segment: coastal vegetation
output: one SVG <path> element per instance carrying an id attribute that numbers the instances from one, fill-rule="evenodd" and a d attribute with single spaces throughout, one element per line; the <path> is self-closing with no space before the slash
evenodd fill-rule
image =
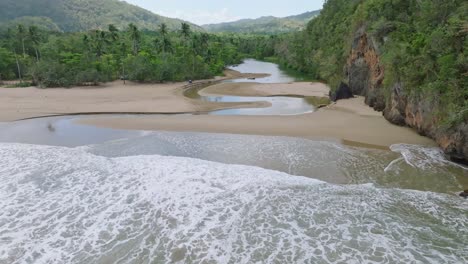
<path id="1" fill-rule="evenodd" d="M 20 24 L 1 33 L 0 52 L 0 78 L 5 79 L 27 79 L 43 87 L 53 87 L 92 84 L 109 81 L 121 78 L 143 82 L 183 81 L 183 80 L 208 78 L 221 73 L 227 65 L 239 63 L 242 57 L 237 48 L 238 39 L 230 35 L 215 35 L 193 31 L 190 25 L 186 23 L 182 23 L 179 30 L 172 30 L 164 23 L 159 26 L 158 31 L 142 31 L 135 24 L 130 24 L 123 30 L 119 30 L 116 26 L 111 24 L 104 30 L 93 30 L 86 32 L 64 33 L 49 31 L 33 26 L 26 27 Z"/>
<path id="2" fill-rule="evenodd" d="M 349 70 L 354 56 L 353 52 L 359 49 L 359 37 L 364 34 L 370 42 L 365 48 L 372 49 L 376 56 L 371 68 L 378 64 L 383 73 L 383 81 L 377 85 L 384 102 L 388 104 L 392 99 L 392 91 L 397 83 L 404 87 L 407 101 L 424 101 L 435 107 L 430 110 L 438 121 L 438 125 L 466 122 L 468 115 L 468 60 L 466 55 L 468 27 L 467 21 L 468 3 L 462 0 L 437 1 L 429 0 L 416 1 L 396 0 L 389 1 L 383 0 L 328 0 L 325 4 L 320 16 L 309 22 L 305 30 L 293 33 L 255 39 L 260 51 L 255 53 L 258 58 L 269 56 L 275 57 L 276 61 L 286 66 L 309 74 L 313 78 L 326 81 L 334 90 L 342 82 L 349 82 Z M 371 59 L 365 58 L 368 64 Z"/>

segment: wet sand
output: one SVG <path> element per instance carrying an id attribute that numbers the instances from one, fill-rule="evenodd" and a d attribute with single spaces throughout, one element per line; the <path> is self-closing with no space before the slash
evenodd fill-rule
<path id="1" fill-rule="evenodd" d="M 293 83 L 275 84 L 245 83 L 222 83 L 208 87 L 199 92 L 200 95 L 222 95 L 245 96 L 286 96 L 290 95 L 324 97 L 328 97 L 329 90 L 328 86 L 322 83 L 298 82 Z"/>
<path id="2" fill-rule="evenodd" d="M 386 148 L 393 144 L 402 143 L 428 145 L 434 146 L 434 142 L 428 138 L 419 135 L 410 129 L 393 125 L 384 119 L 381 114 L 364 105 L 364 98 L 356 98 L 342 101 L 313 113 L 294 116 L 224 116 L 202 115 L 158 116 L 134 117 L 96 117 L 80 119 L 79 123 L 89 125 L 122 129 L 177 131 L 204 132 L 260 135 L 289 136 L 323 140 L 340 141 L 346 144 L 360 146 Z"/>
<path id="3" fill-rule="evenodd" d="M 221 79 L 237 79 L 254 78 L 254 79 L 258 78 L 262 78 L 270 76 L 270 74 L 258 73 L 242 73 L 238 71 L 230 69 L 226 69 L 225 71 L 224 69 L 224 76 L 218 77 L 216 78 Z"/>

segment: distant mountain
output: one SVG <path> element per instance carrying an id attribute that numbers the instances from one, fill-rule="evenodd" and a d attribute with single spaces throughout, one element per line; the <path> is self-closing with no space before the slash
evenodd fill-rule
<path id="1" fill-rule="evenodd" d="M 304 13 L 297 15 L 285 17 L 285 19 L 293 20 L 296 21 L 300 22 L 307 23 L 312 19 L 316 17 L 320 14 L 321 10 L 315 10 L 317 11 L 312 11 Z"/>
<path id="2" fill-rule="evenodd" d="M 120 0 L 0 0 L 0 24 L 7 25 L 18 22 L 29 24 L 37 22 L 48 28 L 58 28 L 63 31 L 85 31 L 98 28 L 105 28 L 108 24 L 113 24 L 117 27 L 122 29 L 128 26 L 129 23 L 133 23 L 141 29 L 156 30 L 161 23 L 166 23 L 170 29 L 179 29 L 182 20 L 169 18 L 158 15 L 144 9 Z M 197 30 L 202 30 L 201 28 L 191 23 L 192 29 Z"/>
<path id="3" fill-rule="evenodd" d="M 312 19 L 320 14 L 320 10 L 308 12 L 298 15 L 281 18 L 276 17 L 272 16 L 261 17 L 256 19 L 244 19 L 232 22 L 223 23 L 217 24 L 210 24 L 201 26 L 206 30 L 210 32 L 225 32 L 248 33 L 278 33 L 294 31 L 300 30 L 304 28 L 307 23 Z"/>

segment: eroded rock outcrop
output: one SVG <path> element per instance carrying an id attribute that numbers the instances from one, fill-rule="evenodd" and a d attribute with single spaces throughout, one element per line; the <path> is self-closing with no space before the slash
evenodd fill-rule
<path id="1" fill-rule="evenodd" d="M 382 89 L 381 89 L 384 77 L 384 69 L 380 62 L 379 52 L 377 43 L 365 32 L 365 27 L 361 27 L 357 32 L 352 44 L 352 50 L 348 60 L 346 73 L 348 77 L 348 82 L 351 89 L 355 95 L 360 95 L 365 96 L 367 104 L 378 111 L 383 111 L 385 108 L 385 98 L 382 93 Z"/>
<path id="2" fill-rule="evenodd" d="M 335 92 L 331 92 L 330 90 L 330 99 L 334 102 L 338 101 L 339 100 L 353 98 L 353 93 L 348 85 L 342 82 L 341 82 L 339 87 L 338 88 Z"/>
<path id="3" fill-rule="evenodd" d="M 465 122 L 453 127 L 448 127 L 441 125 L 441 122 L 434 113 L 439 106 L 437 101 L 432 101 L 423 95 L 410 97 L 406 92 L 404 84 L 399 82 L 394 83 L 390 89 L 383 87 L 383 82 L 385 75 L 385 70 L 380 61 L 380 53 L 378 43 L 366 31 L 366 27 L 361 27 L 355 34 L 351 52 L 348 59 L 345 71 L 348 83 L 350 88 L 355 95 L 360 95 L 365 96 L 367 104 L 378 111 L 382 111 L 386 119 L 395 124 L 404 126 L 408 126 L 415 129 L 422 135 L 430 137 L 434 139 L 450 158 L 458 162 L 468 163 L 468 123 Z"/>

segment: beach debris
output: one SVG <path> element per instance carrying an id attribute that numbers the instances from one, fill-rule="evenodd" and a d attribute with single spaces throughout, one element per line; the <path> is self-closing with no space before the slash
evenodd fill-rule
<path id="1" fill-rule="evenodd" d="M 56 130 L 54 126 L 52 125 L 54 124 L 48 123 L 47 128 L 49 132 L 55 132 Z"/>
<path id="2" fill-rule="evenodd" d="M 328 104 L 321 104 L 317 106 L 317 110 L 318 109 L 324 108 L 328 106 Z"/>

